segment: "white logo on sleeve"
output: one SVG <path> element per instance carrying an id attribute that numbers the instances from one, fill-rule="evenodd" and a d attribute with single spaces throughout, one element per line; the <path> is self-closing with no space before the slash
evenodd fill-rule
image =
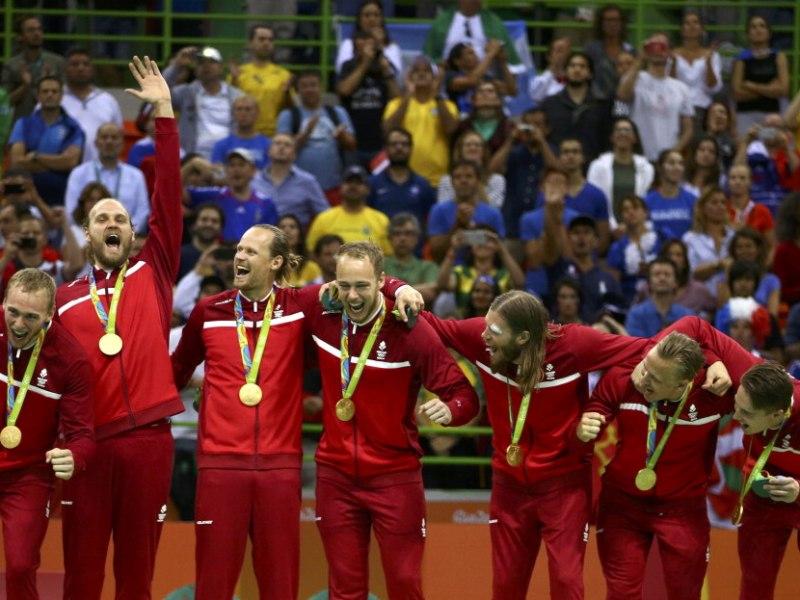
<path id="1" fill-rule="evenodd" d="M 162 523 L 165 521 L 167 513 L 167 505 L 163 504 L 158 514 L 157 519 L 157 523 Z"/>
<path id="2" fill-rule="evenodd" d="M 378 346 L 378 349 L 376 353 L 377 360 L 385 360 L 387 355 L 388 351 L 387 345 L 385 341 L 381 341 Z"/>
<path id="3" fill-rule="evenodd" d="M 46 368 L 42 368 L 38 375 L 37 380 L 37 387 L 44 388 L 46 387 L 48 378 L 48 373 Z"/>
<path id="4" fill-rule="evenodd" d="M 582 539 L 584 543 L 588 543 L 589 539 L 589 524 L 588 521 L 585 525 Z"/>
<path id="5" fill-rule="evenodd" d="M 207 525 L 211 525 L 213 524 L 213 520 L 197 520 L 196 523 L 196 525 L 202 526 Z"/>
<path id="6" fill-rule="evenodd" d="M 423 517 L 421 521 L 421 536 L 422 538 L 426 538 L 427 533 L 426 524 L 426 519 Z"/>

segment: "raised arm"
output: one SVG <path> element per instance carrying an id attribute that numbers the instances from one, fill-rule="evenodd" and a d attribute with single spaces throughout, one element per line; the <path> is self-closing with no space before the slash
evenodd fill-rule
<path id="1" fill-rule="evenodd" d="M 135 56 L 129 65 L 130 71 L 141 88 L 125 90 L 141 100 L 153 104 L 156 121 L 155 141 L 156 151 L 156 178 L 149 221 L 149 236 L 140 256 L 153 266 L 159 280 L 159 291 L 166 300 L 165 304 L 171 309 L 171 297 L 172 285 L 176 278 L 179 264 L 183 227 L 178 133 L 171 101 L 170 90 L 156 63 L 145 56 L 143 61 Z"/>

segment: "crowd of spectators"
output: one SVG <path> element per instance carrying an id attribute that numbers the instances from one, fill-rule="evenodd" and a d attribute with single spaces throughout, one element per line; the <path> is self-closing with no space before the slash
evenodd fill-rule
<path id="1" fill-rule="evenodd" d="M 556 322 L 593 324 L 610 331 L 650 337 L 685 314 L 699 314 L 752 350 L 799 369 L 800 329 L 800 92 L 791 100 L 786 56 L 771 46 L 769 22 L 755 13 L 747 20 L 745 47 L 727 71 L 697 12 L 685 10 L 675 45 L 666 34 L 656 34 L 635 49 L 627 35 L 625 11 L 613 4 L 596 9 L 594 36 L 582 50 L 570 36 L 554 37 L 543 60 L 547 66 L 528 85 L 529 107 L 521 114 L 509 114 L 504 100 L 517 94 L 520 57 L 501 20 L 478 1 L 461 0 L 437 17 L 419 54 L 408 63 L 386 28 L 381 1 L 365 0 L 357 11 L 353 35 L 339 46 L 332 85 L 316 70 L 293 73 L 276 61 L 274 29 L 264 24 L 251 27 L 244 43 L 245 60 L 227 65 L 216 47 L 184 47 L 164 66 L 180 127 L 186 229 L 175 296 L 174 324 L 179 327 L 199 297 L 231 286 L 234 244 L 253 223 L 278 224 L 304 262 L 290 283 L 299 286 L 334 278 L 333 256 L 341 243 L 371 238 L 387 253 L 386 272 L 416 286 L 437 314 L 459 318 L 482 316 L 496 295 L 517 287 L 543 298 Z M 27 16 L 17 23 L 19 52 L 3 65 L 2 78 L 14 116 L 0 206 L 1 286 L 19 268 L 36 265 L 64 283 L 84 273 L 88 259 L 81 225 L 91 206 L 103 197 L 117 197 L 130 212 L 139 240 L 146 238 L 154 162 L 152 111 L 144 105 L 135 122 L 142 136 L 124 156 L 123 115 L 113 95 L 95 85 L 91 52 L 75 47 L 62 56 L 45 50 L 41 19 Z"/>

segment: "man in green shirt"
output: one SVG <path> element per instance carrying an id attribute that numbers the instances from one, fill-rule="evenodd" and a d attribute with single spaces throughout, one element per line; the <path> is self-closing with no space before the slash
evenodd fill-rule
<path id="1" fill-rule="evenodd" d="M 427 306 L 431 306 L 438 292 L 436 282 L 438 275 L 438 266 L 429 260 L 421 260 L 414 255 L 415 248 L 418 246 L 421 234 L 420 224 L 416 216 L 408 212 L 401 212 L 392 217 L 389 226 L 389 240 L 395 255 L 385 257 L 384 264 L 384 270 L 386 274 L 403 280 L 414 287 L 423 297 Z"/>

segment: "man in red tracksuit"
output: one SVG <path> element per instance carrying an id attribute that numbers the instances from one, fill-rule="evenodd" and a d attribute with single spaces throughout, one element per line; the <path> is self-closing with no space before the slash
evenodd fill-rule
<path id="1" fill-rule="evenodd" d="M 615 367 L 607 371 L 596 387 L 577 427 L 577 438 L 584 442 L 592 442 L 612 419 L 616 418 L 617 447 L 614 457 L 605 469 L 597 525 L 599 552 L 607 584 L 607 599 L 612 600 L 642 599 L 646 561 L 654 538 L 658 540 L 668 597 L 677 600 L 699 599 L 707 566 L 710 532 L 706 506 L 707 485 L 714 460 L 719 420 L 733 409 L 732 392 L 720 397 L 701 388 L 706 372 L 703 365 L 719 360 L 714 354 L 706 361 L 698 342 L 680 332 L 693 333 L 693 322 L 680 321 L 659 335 L 639 362 Z M 645 482 L 649 466 L 656 477 L 654 482 Z M 648 433 L 655 436 L 648 442 Z"/>
<path id="2" fill-rule="evenodd" d="M 147 242 L 138 256 L 130 257 L 134 231 L 128 212 L 117 200 L 103 199 L 89 213 L 86 234 L 93 261 L 90 275 L 58 288 L 57 317 L 86 351 L 93 368 L 96 452 L 86 474 L 65 486 L 63 499 L 65 579 L 64 598 L 71 600 L 96 600 L 101 596 L 109 537 L 114 536 L 114 570 L 117 598 L 140 600 L 149 598 L 157 547 L 166 511 L 173 459 L 173 445 L 168 418 L 183 410 L 171 373 L 167 342 L 172 306 L 172 287 L 178 268 L 182 230 L 182 217 L 178 135 L 170 100 L 170 92 L 155 63 L 135 57 L 130 69 L 142 89 L 134 95 L 155 105 L 157 173 Z"/>
<path id="3" fill-rule="evenodd" d="M 36 587 L 36 574 L 40 561 L 40 549 L 48 524 L 50 494 L 53 486 L 53 476 L 65 480 L 84 471 L 93 447 L 91 400 L 91 368 L 83 349 L 63 326 L 51 321 L 55 306 L 55 283 L 49 275 L 37 269 L 24 269 L 15 273 L 7 286 L 0 323 L 0 337 L 4 338 L 7 354 L 6 368 L 0 369 L 0 393 L 3 397 L 0 429 L 0 519 L 3 527 L 7 598 L 11 600 L 35 600 L 39 598 Z"/>
<path id="4" fill-rule="evenodd" d="M 736 394 L 734 418 L 740 422 L 745 434 L 743 442 L 748 452 L 751 465 L 766 453 L 766 463 L 762 470 L 770 475 L 759 492 L 754 484 L 745 497 L 738 539 L 738 548 L 742 574 L 740 600 L 771 600 L 784 553 L 793 532 L 800 530 L 800 404 L 800 382 L 789 377 L 781 367 L 772 363 L 764 363 L 753 367 L 745 373 Z M 800 532 L 797 543 L 800 549 Z M 772 450 L 767 452 L 772 442 Z"/>
<path id="5" fill-rule="evenodd" d="M 365 242 L 344 245 L 338 252 L 335 283 L 344 306 L 343 311 L 316 311 L 309 318 L 322 378 L 324 432 L 317 451 L 317 520 L 329 567 L 329 597 L 333 600 L 362 600 L 368 595 L 368 547 L 372 528 L 380 547 L 389 598 L 407 600 L 422 598 L 421 564 L 426 533 L 425 508 L 415 410 L 420 385 L 438 396 L 418 409 L 434 422 L 444 425 L 463 425 L 477 414 L 478 402 L 474 391 L 429 325 L 421 320 L 411 330 L 390 315 L 395 303 L 379 294 L 384 282 L 382 252 L 373 244 Z"/>
<path id="6" fill-rule="evenodd" d="M 583 566 L 590 510 L 591 450 L 573 443 L 575 425 L 588 398 L 587 374 L 641 355 L 649 340 L 601 333 L 587 326 L 548 324 L 549 315 L 539 300 L 526 292 L 511 291 L 496 298 L 485 318 L 445 322 L 423 313 L 446 344 L 477 366 L 486 393 L 488 414 L 493 431 L 493 484 L 490 505 L 490 528 L 492 544 L 493 592 L 494 600 L 524 600 L 533 568 L 542 540 L 548 550 L 551 598 L 562 600 L 583 598 Z M 531 390 L 527 418 L 520 418 L 520 405 Z M 710 373 L 709 382 L 718 383 L 714 372 Z"/>
<path id="7" fill-rule="evenodd" d="M 296 289 L 274 285 L 283 283 L 297 263 L 281 230 L 269 225 L 258 225 L 246 231 L 238 245 L 234 263 L 234 289 L 199 301 L 191 315 L 171 360 L 177 388 L 185 387 L 198 363 L 205 361 L 205 373 L 199 423 L 198 476 L 196 503 L 196 595 L 198 600 L 232 598 L 241 569 L 248 534 L 253 541 L 253 563 L 261 598 L 289 599 L 297 597 L 299 572 L 299 539 L 301 440 L 304 352 L 309 314 L 320 311 L 319 286 Z M 238 332 L 238 319 L 244 328 L 253 378 L 261 390 L 260 400 L 254 403 L 240 395 L 249 370 L 244 367 Z M 258 338 L 265 334 L 263 361 L 258 358 Z M 398 291 L 401 282 L 393 279 L 388 291 Z"/>

